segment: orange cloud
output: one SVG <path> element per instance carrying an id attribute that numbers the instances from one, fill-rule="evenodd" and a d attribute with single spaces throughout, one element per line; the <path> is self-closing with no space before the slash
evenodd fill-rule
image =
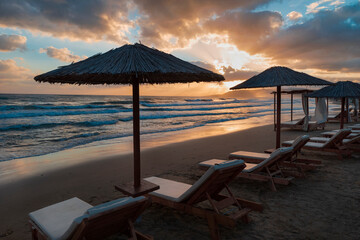
<path id="1" fill-rule="evenodd" d="M 0 60 L 0 83 L 5 82 L 23 81 L 30 78 L 32 75 L 31 71 L 29 69 L 17 65 L 15 60 L 9 59 L 5 60 Z"/>
<path id="2" fill-rule="evenodd" d="M 287 13 L 287 17 L 292 21 L 295 21 L 303 17 L 304 16 L 300 13 L 295 11 L 290 12 L 288 15 Z"/>
<path id="3" fill-rule="evenodd" d="M 86 56 L 84 56 L 80 57 L 80 56 L 72 54 L 69 49 L 66 48 L 58 49 L 54 47 L 51 46 L 47 48 L 42 48 L 38 51 L 41 53 L 46 53 L 49 57 L 53 58 L 66 62 L 76 62 L 80 60 L 82 60 L 86 58 Z"/>

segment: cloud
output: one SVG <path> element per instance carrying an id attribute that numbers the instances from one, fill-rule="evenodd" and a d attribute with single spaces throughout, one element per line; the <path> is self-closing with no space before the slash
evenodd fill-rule
<path id="1" fill-rule="evenodd" d="M 208 34 L 202 27 L 204 23 L 213 18 L 222 15 L 226 12 L 241 9 L 245 11 L 249 11 L 261 5 L 271 2 L 271 0 L 256 0 L 252 1 L 242 0 L 229 0 L 225 1 L 211 0 L 201 0 L 197 1 L 189 0 L 180 1 L 176 0 L 160 0 L 156 1 L 140 0 L 134 0 L 134 1 L 142 17 L 137 21 L 141 29 L 139 39 L 146 44 L 153 44 L 159 47 L 170 47 L 174 45 L 178 47 L 182 47 L 186 45 L 190 39 L 194 39 L 201 35 Z"/>
<path id="2" fill-rule="evenodd" d="M 341 71 L 346 72 L 353 71 L 360 72 L 360 50 L 359 46 L 360 38 L 360 3 L 341 7 L 333 11 L 321 11 L 315 14 L 313 18 L 301 24 L 294 25 L 275 34 L 264 41 L 252 52 L 264 55 L 271 58 L 279 64 L 302 69 L 320 69 L 332 71 Z"/>
<path id="3" fill-rule="evenodd" d="M 42 48 L 38 51 L 41 53 L 46 53 L 49 57 L 53 58 L 66 62 L 76 62 L 80 60 L 82 60 L 86 58 L 86 56 L 84 56 L 80 57 L 80 56 L 72 54 L 69 49 L 66 48 L 58 49 L 54 47 L 51 46 L 47 48 Z"/>
<path id="4" fill-rule="evenodd" d="M 23 81 L 32 77 L 33 76 L 30 70 L 24 67 L 20 66 L 18 66 L 15 60 L 11 59 L 7 59 L 5 60 L 0 60 L 0 83 L 5 82 Z"/>
<path id="5" fill-rule="evenodd" d="M 15 51 L 16 49 L 25 50 L 26 48 L 26 43 L 27 39 L 25 36 L 17 35 L 11 35 L 1 34 L 0 37 L 0 51 Z"/>
<path id="6" fill-rule="evenodd" d="M 55 37 L 64 37 L 72 39 L 93 40 L 107 40 L 114 41 L 119 43 L 127 40 L 126 33 L 134 24 L 127 17 L 128 12 L 131 7 L 127 1 L 107 0 L 81 0 L 77 1 L 67 0 L 50 1 L 46 0 L 12 0 L 10 1 L 0 1 L 0 26 L 7 27 L 17 27 L 33 31 L 41 32 L 49 34 Z"/>
<path id="7" fill-rule="evenodd" d="M 300 13 L 295 11 L 290 12 L 288 15 L 287 13 L 287 17 L 292 21 L 295 21 L 303 17 L 304 16 Z"/>
<path id="8" fill-rule="evenodd" d="M 245 80 L 257 74 L 259 73 L 257 71 L 253 71 L 247 70 L 236 69 L 230 66 L 222 66 L 220 70 L 222 71 L 220 72 L 218 71 L 215 66 L 209 63 L 204 62 L 200 61 L 191 62 L 200 67 L 204 68 L 208 70 L 222 74 L 225 78 L 225 79 L 229 81 L 238 80 Z"/>
<path id="9" fill-rule="evenodd" d="M 221 35 L 227 35 L 229 39 L 229 42 L 235 44 L 240 50 L 250 51 L 270 36 L 278 32 L 283 23 L 282 17 L 280 13 L 267 11 L 259 12 L 230 12 L 223 15 L 213 20 L 207 21 L 204 25 L 204 30 Z"/>
<path id="10" fill-rule="evenodd" d="M 306 14 L 315 13 L 316 13 L 322 10 L 326 10 L 333 9 L 335 6 L 335 10 L 339 5 L 341 5 L 345 3 L 344 1 L 336 0 L 320 0 L 315 2 L 314 2 L 306 6 L 307 8 Z"/>

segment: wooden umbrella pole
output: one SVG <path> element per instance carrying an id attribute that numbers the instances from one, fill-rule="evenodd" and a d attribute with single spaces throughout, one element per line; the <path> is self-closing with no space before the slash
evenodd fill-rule
<path id="1" fill-rule="evenodd" d="M 340 119 L 341 117 L 340 125 L 340 129 L 343 129 L 344 125 L 344 112 L 345 98 L 341 98 L 341 108 Z"/>
<path id="2" fill-rule="evenodd" d="M 293 121 L 293 93 L 291 93 L 291 121 Z"/>
<path id="3" fill-rule="evenodd" d="M 137 77 L 133 82 L 132 87 L 133 91 L 132 96 L 133 94 L 133 141 L 134 171 L 134 187 L 139 187 L 140 185 L 140 154 L 140 123 L 139 104 L 140 106 L 139 97 L 139 80 Z"/>
<path id="4" fill-rule="evenodd" d="M 281 122 L 281 86 L 277 86 L 277 120 L 276 137 L 276 148 L 279 148 L 280 146 L 280 134 L 281 126 L 280 128 Z"/>
<path id="5" fill-rule="evenodd" d="M 276 131 L 276 96 L 274 92 L 274 131 Z"/>
<path id="6" fill-rule="evenodd" d="M 346 98 L 346 109 L 345 122 L 348 123 L 349 109 L 349 98 Z"/>

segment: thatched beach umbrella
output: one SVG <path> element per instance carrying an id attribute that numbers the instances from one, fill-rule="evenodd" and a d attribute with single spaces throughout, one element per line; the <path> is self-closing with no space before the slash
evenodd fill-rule
<path id="1" fill-rule="evenodd" d="M 37 76 L 34 79 L 39 82 L 79 84 L 131 84 L 133 89 L 133 131 L 134 153 L 134 189 L 143 190 L 145 182 L 141 187 L 140 174 L 140 135 L 139 112 L 139 84 L 148 83 L 153 84 L 176 83 L 205 82 L 225 80 L 223 76 L 199 67 L 168 54 L 141 44 L 136 44 L 132 45 L 125 45 L 119 48 L 113 49 L 103 54 L 97 54 L 82 61 L 71 64 Z"/>
<path id="2" fill-rule="evenodd" d="M 307 95 L 309 97 L 316 97 L 320 98 L 324 97 L 331 98 L 340 98 L 341 100 L 340 128 L 343 129 L 344 123 L 344 110 L 345 98 L 360 98 L 360 84 L 349 81 L 340 81 L 342 82 L 338 82 L 333 85 L 325 87 L 319 90 Z"/>
<path id="3" fill-rule="evenodd" d="M 304 73 L 298 72 L 286 67 L 276 66 L 278 67 L 272 67 L 255 76 L 254 76 L 240 84 L 235 86 L 231 88 L 231 90 L 240 89 L 254 88 L 277 87 L 277 111 L 276 144 L 276 148 L 280 148 L 280 142 L 281 106 L 281 86 L 286 86 L 309 85 L 328 85 L 333 84 L 329 82 L 309 75 Z"/>

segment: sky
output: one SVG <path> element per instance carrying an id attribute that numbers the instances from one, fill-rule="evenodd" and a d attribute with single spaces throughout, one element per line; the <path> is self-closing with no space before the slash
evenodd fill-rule
<path id="1" fill-rule="evenodd" d="M 202 96 L 226 93 L 232 87 L 272 66 L 285 66 L 332 82 L 348 80 L 360 83 L 360 0 L 221 0 L 136 0 L 128 1 L 106 0 L 13 0 L 0 2 L 0 93 L 66 94 L 131 95 L 131 87 L 126 85 L 108 86 L 79 86 L 75 85 L 38 83 L 33 80 L 35 76 L 74 62 L 80 61 L 98 53 L 103 53 L 126 44 L 133 44 L 137 42 L 153 47 L 200 66 L 224 75 L 226 81 L 221 83 L 207 83 L 142 85 L 139 92 L 143 95 L 161 95 Z"/>

